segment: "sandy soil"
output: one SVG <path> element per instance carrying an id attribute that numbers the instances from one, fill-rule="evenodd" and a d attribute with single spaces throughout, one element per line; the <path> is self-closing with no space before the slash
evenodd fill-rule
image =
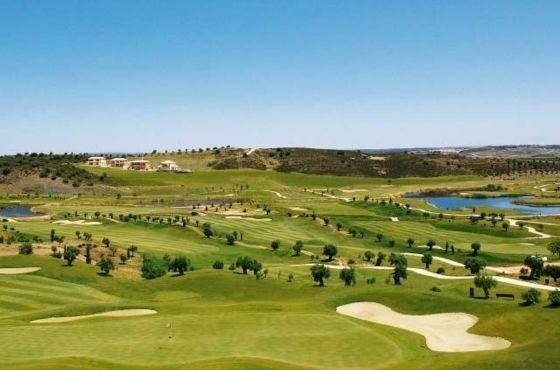
<path id="1" fill-rule="evenodd" d="M 337 307 L 336 311 L 341 314 L 372 322 L 391 326 L 421 334 L 425 337 L 427 346 L 433 351 L 448 352 L 463 352 L 508 349 L 512 343 L 502 338 L 477 335 L 468 333 L 467 330 L 475 324 L 479 319 L 475 316 L 463 313 L 446 313 L 426 315 L 407 315 L 398 313 L 386 306 L 373 302 L 360 302 Z"/>
<path id="2" fill-rule="evenodd" d="M 9 275 L 16 274 L 23 274 L 35 272 L 40 270 L 40 267 L 26 267 L 22 268 L 0 268 L 0 274 L 5 274 Z"/>
<path id="3" fill-rule="evenodd" d="M 88 318 L 99 317 L 128 317 L 150 315 L 155 314 L 158 312 L 153 310 L 147 309 L 127 309 L 125 310 L 121 310 L 104 312 L 95 314 L 87 315 L 76 316 L 60 317 L 54 317 L 42 319 L 31 321 L 31 323 L 60 323 L 74 321 Z"/>
<path id="4" fill-rule="evenodd" d="M 255 218 L 251 217 L 233 216 L 227 216 L 224 218 L 229 219 L 237 219 L 254 221 L 261 222 L 268 222 L 273 220 L 269 218 Z"/>
<path id="5" fill-rule="evenodd" d="M 92 226 L 95 225 L 101 225 L 101 222 L 94 221 L 90 222 L 88 222 L 85 220 L 69 221 L 71 220 L 57 220 L 59 221 L 54 221 L 53 224 L 70 225 Z"/>

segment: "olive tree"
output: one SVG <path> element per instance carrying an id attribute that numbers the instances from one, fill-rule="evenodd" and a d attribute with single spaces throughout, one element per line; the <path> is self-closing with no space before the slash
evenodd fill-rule
<path id="1" fill-rule="evenodd" d="M 315 264 L 311 267 L 310 271 L 314 281 L 318 283 L 320 287 L 324 287 L 324 280 L 329 278 L 330 276 L 330 271 L 328 267 L 322 264 Z"/>

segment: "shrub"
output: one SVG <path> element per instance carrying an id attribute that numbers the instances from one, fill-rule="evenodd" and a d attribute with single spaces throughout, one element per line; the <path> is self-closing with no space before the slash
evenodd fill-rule
<path id="1" fill-rule="evenodd" d="M 553 292 L 549 293 L 549 298 L 548 298 L 551 304 L 551 306 L 556 307 L 560 307 L 560 290 L 556 290 Z"/>
<path id="2" fill-rule="evenodd" d="M 223 269 L 224 267 L 224 263 L 222 261 L 218 261 L 218 260 L 214 262 L 212 266 L 215 269 Z"/>
<path id="3" fill-rule="evenodd" d="M 436 273 L 441 274 L 445 274 L 445 269 L 443 267 L 439 267 L 436 271 Z"/>
<path id="4" fill-rule="evenodd" d="M 229 267 L 227 268 L 231 271 L 234 271 L 236 268 L 234 263 L 231 263 Z"/>
<path id="5" fill-rule="evenodd" d="M 288 276 L 288 280 L 287 281 L 291 283 L 294 279 L 294 275 L 290 273 Z"/>
<path id="6" fill-rule="evenodd" d="M 371 277 L 371 278 L 366 279 L 366 284 L 370 285 L 375 283 L 376 282 L 376 278 L 375 277 Z"/>
<path id="7" fill-rule="evenodd" d="M 541 292 L 533 288 L 532 288 L 522 294 L 522 297 L 527 305 L 534 305 L 540 302 Z"/>
<path id="8" fill-rule="evenodd" d="M 347 263 L 348 265 L 352 265 L 356 263 L 354 259 L 349 259 Z"/>
<path id="9" fill-rule="evenodd" d="M 166 274 L 168 267 L 166 261 L 161 258 L 149 256 L 145 256 L 142 263 L 141 270 L 141 274 L 143 278 L 148 279 L 154 279 L 162 276 Z"/>
<path id="10" fill-rule="evenodd" d="M 19 254 L 22 255 L 30 255 L 33 253 L 33 249 L 32 244 L 28 242 L 23 242 L 19 247 Z"/>
<path id="11" fill-rule="evenodd" d="M 441 292 L 441 289 L 439 287 L 435 286 L 433 286 L 430 290 L 434 292 Z"/>

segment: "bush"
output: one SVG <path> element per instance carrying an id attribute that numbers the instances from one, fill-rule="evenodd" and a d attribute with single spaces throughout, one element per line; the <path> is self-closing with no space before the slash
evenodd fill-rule
<path id="1" fill-rule="evenodd" d="M 141 276 L 146 279 L 154 279 L 162 276 L 166 274 L 168 267 L 166 261 L 161 258 L 148 256 L 145 256 L 142 263 L 141 270 Z"/>
<path id="2" fill-rule="evenodd" d="M 376 282 L 376 278 L 375 277 L 371 277 L 371 278 L 366 279 L 366 284 L 371 285 L 375 283 Z"/>
<path id="3" fill-rule="evenodd" d="M 436 271 L 436 273 L 441 274 L 445 274 L 445 269 L 443 267 L 439 267 Z"/>
<path id="4" fill-rule="evenodd" d="M 288 276 L 288 280 L 287 281 L 291 283 L 294 279 L 294 275 L 290 273 Z"/>
<path id="5" fill-rule="evenodd" d="M 33 249 L 32 244 L 28 242 L 23 242 L 19 247 L 19 254 L 22 255 L 30 255 L 33 253 Z"/>
<path id="6" fill-rule="evenodd" d="M 347 263 L 348 265 L 352 265 L 356 263 L 354 259 L 349 259 Z"/>
<path id="7" fill-rule="evenodd" d="M 224 263 L 221 261 L 215 261 L 212 266 L 214 270 L 215 269 L 223 269 L 224 267 Z"/>
<path id="8" fill-rule="evenodd" d="M 434 292 L 441 292 L 441 289 L 439 287 L 435 286 L 433 286 L 430 290 Z"/>
<path id="9" fill-rule="evenodd" d="M 522 294 L 522 297 L 527 305 L 534 305 L 540 302 L 541 292 L 533 288 L 532 288 Z"/>
<path id="10" fill-rule="evenodd" d="M 551 306 L 556 307 L 560 307 L 560 290 L 556 290 L 556 291 L 549 293 L 549 298 L 548 298 L 551 304 Z"/>
<path id="11" fill-rule="evenodd" d="M 234 271 L 236 268 L 234 263 L 233 263 L 227 268 L 231 271 Z"/>

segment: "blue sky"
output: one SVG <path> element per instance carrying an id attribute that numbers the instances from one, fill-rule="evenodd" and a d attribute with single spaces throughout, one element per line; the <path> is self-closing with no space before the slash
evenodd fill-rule
<path id="1" fill-rule="evenodd" d="M 142 151 L 229 145 L 247 147 L 299 146 L 343 148 L 370 148 L 504 144 L 560 144 L 560 1 L 265 1 L 50 1 L 0 0 L 0 154 L 30 151 L 83 152 Z"/>

